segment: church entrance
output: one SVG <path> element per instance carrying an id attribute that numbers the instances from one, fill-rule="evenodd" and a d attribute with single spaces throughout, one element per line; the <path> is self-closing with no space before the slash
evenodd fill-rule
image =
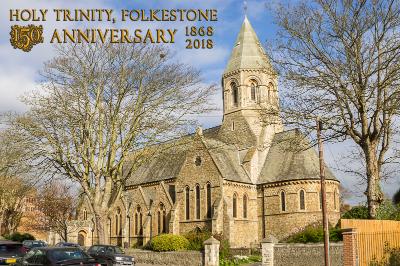
<path id="1" fill-rule="evenodd" d="M 86 232 L 82 230 L 82 232 L 81 230 L 78 234 L 78 244 L 82 247 L 84 247 L 86 244 L 86 238 L 87 236 Z"/>

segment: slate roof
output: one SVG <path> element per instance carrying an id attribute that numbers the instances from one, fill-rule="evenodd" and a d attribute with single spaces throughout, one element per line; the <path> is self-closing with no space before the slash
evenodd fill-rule
<path id="1" fill-rule="evenodd" d="M 250 178 L 242 166 L 240 161 L 239 152 L 236 146 L 232 144 L 227 144 L 216 139 L 204 138 L 203 140 L 214 162 L 218 168 L 221 174 L 224 179 L 244 183 L 251 183 Z"/>
<path id="2" fill-rule="evenodd" d="M 256 34 L 247 17 L 246 16 L 243 23 L 237 38 L 229 60 L 226 68 L 224 74 L 240 69 L 266 69 L 274 71 L 265 52 Z"/>
<path id="3" fill-rule="evenodd" d="M 135 185 L 160 181 L 166 180 L 177 177 L 184 162 L 186 157 L 187 152 L 190 146 L 188 144 L 191 140 L 194 135 L 195 134 L 191 134 L 178 139 L 171 142 L 176 145 L 157 155 L 153 157 L 150 161 L 145 163 L 138 168 L 128 179 L 126 183 L 127 186 Z M 203 135 L 209 137 L 216 137 L 220 128 L 220 126 L 215 127 L 204 130 Z M 157 149 L 162 149 L 162 145 L 166 144 L 160 144 L 153 147 Z"/>
<path id="4" fill-rule="evenodd" d="M 313 179 L 320 179 L 319 172 L 319 158 L 314 148 L 305 149 L 310 146 L 307 140 L 296 130 L 291 130 L 275 134 L 264 165 L 262 169 L 258 183 L 266 183 L 283 181 L 288 180 Z M 325 168 L 326 179 L 336 180 L 335 176 L 334 176 L 327 166 Z"/>

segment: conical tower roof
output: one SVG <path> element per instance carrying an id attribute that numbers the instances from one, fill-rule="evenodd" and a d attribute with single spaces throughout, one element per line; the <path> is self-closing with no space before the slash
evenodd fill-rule
<path id="1" fill-rule="evenodd" d="M 236 40 L 235 45 L 232 52 L 226 68 L 224 74 L 237 70 L 242 69 L 266 69 L 273 70 L 269 60 L 256 34 L 247 17 L 245 18 L 238 36 Z"/>

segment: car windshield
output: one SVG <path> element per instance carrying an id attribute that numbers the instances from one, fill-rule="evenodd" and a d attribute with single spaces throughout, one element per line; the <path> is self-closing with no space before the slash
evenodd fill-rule
<path id="1" fill-rule="evenodd" d="M 20 244 L 0 244 L 0 256 L 9 255 L 21 255 L 23 252 L 22 245 Z"/>
<path id="2" fill-rule="evenodd" d="M 69 249 L 67 250 L 53 250 L 52 253 L 52 257 L 53 257 L 55 261 L 59 262 L 61 261 L 79 259 L 85 259 L 90 257 L 87 254 L 81 250 L 77 249 Z"/>
<path id="3" fill-rule="evenodd" d="M 116 246 L 115 249 L 115 253 L 118 254 L 124 254 L 124 252 L 120 247 Z"/>
<path id="4" fill-rule="evenodd" d="M 45 243 L 43 242 L 38 241 L 34 241 L 32 242 L 27 244 L 27 246 L 34 248 L 35 247 L 44 247 L 45 245 Z"/>

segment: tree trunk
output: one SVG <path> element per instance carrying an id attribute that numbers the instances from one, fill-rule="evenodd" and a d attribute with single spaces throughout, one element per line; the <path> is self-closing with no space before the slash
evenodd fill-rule
<path id="1" fill-rule="evenodd" d="M 377 210 L 379 206 L 383 200 L 383 196 L 380 185 L 380 169 L 377 156 L 373 147 L 365 147 L 364 151 L 366 159 L 366 165 L 367 187 L 366 193 L 368 205 L 369 218 L 376 219 L 377 214 Z"/>
<path id="2" fill-rule="evenodd" d="M 109 238 L 109 234 L 107 229 L 107 221 L 108 219 L 105 211 L 101 212 L 99 212 L 95 211 L 95 222 L 98 239 L 99 244 L 110 244 Z"/>

